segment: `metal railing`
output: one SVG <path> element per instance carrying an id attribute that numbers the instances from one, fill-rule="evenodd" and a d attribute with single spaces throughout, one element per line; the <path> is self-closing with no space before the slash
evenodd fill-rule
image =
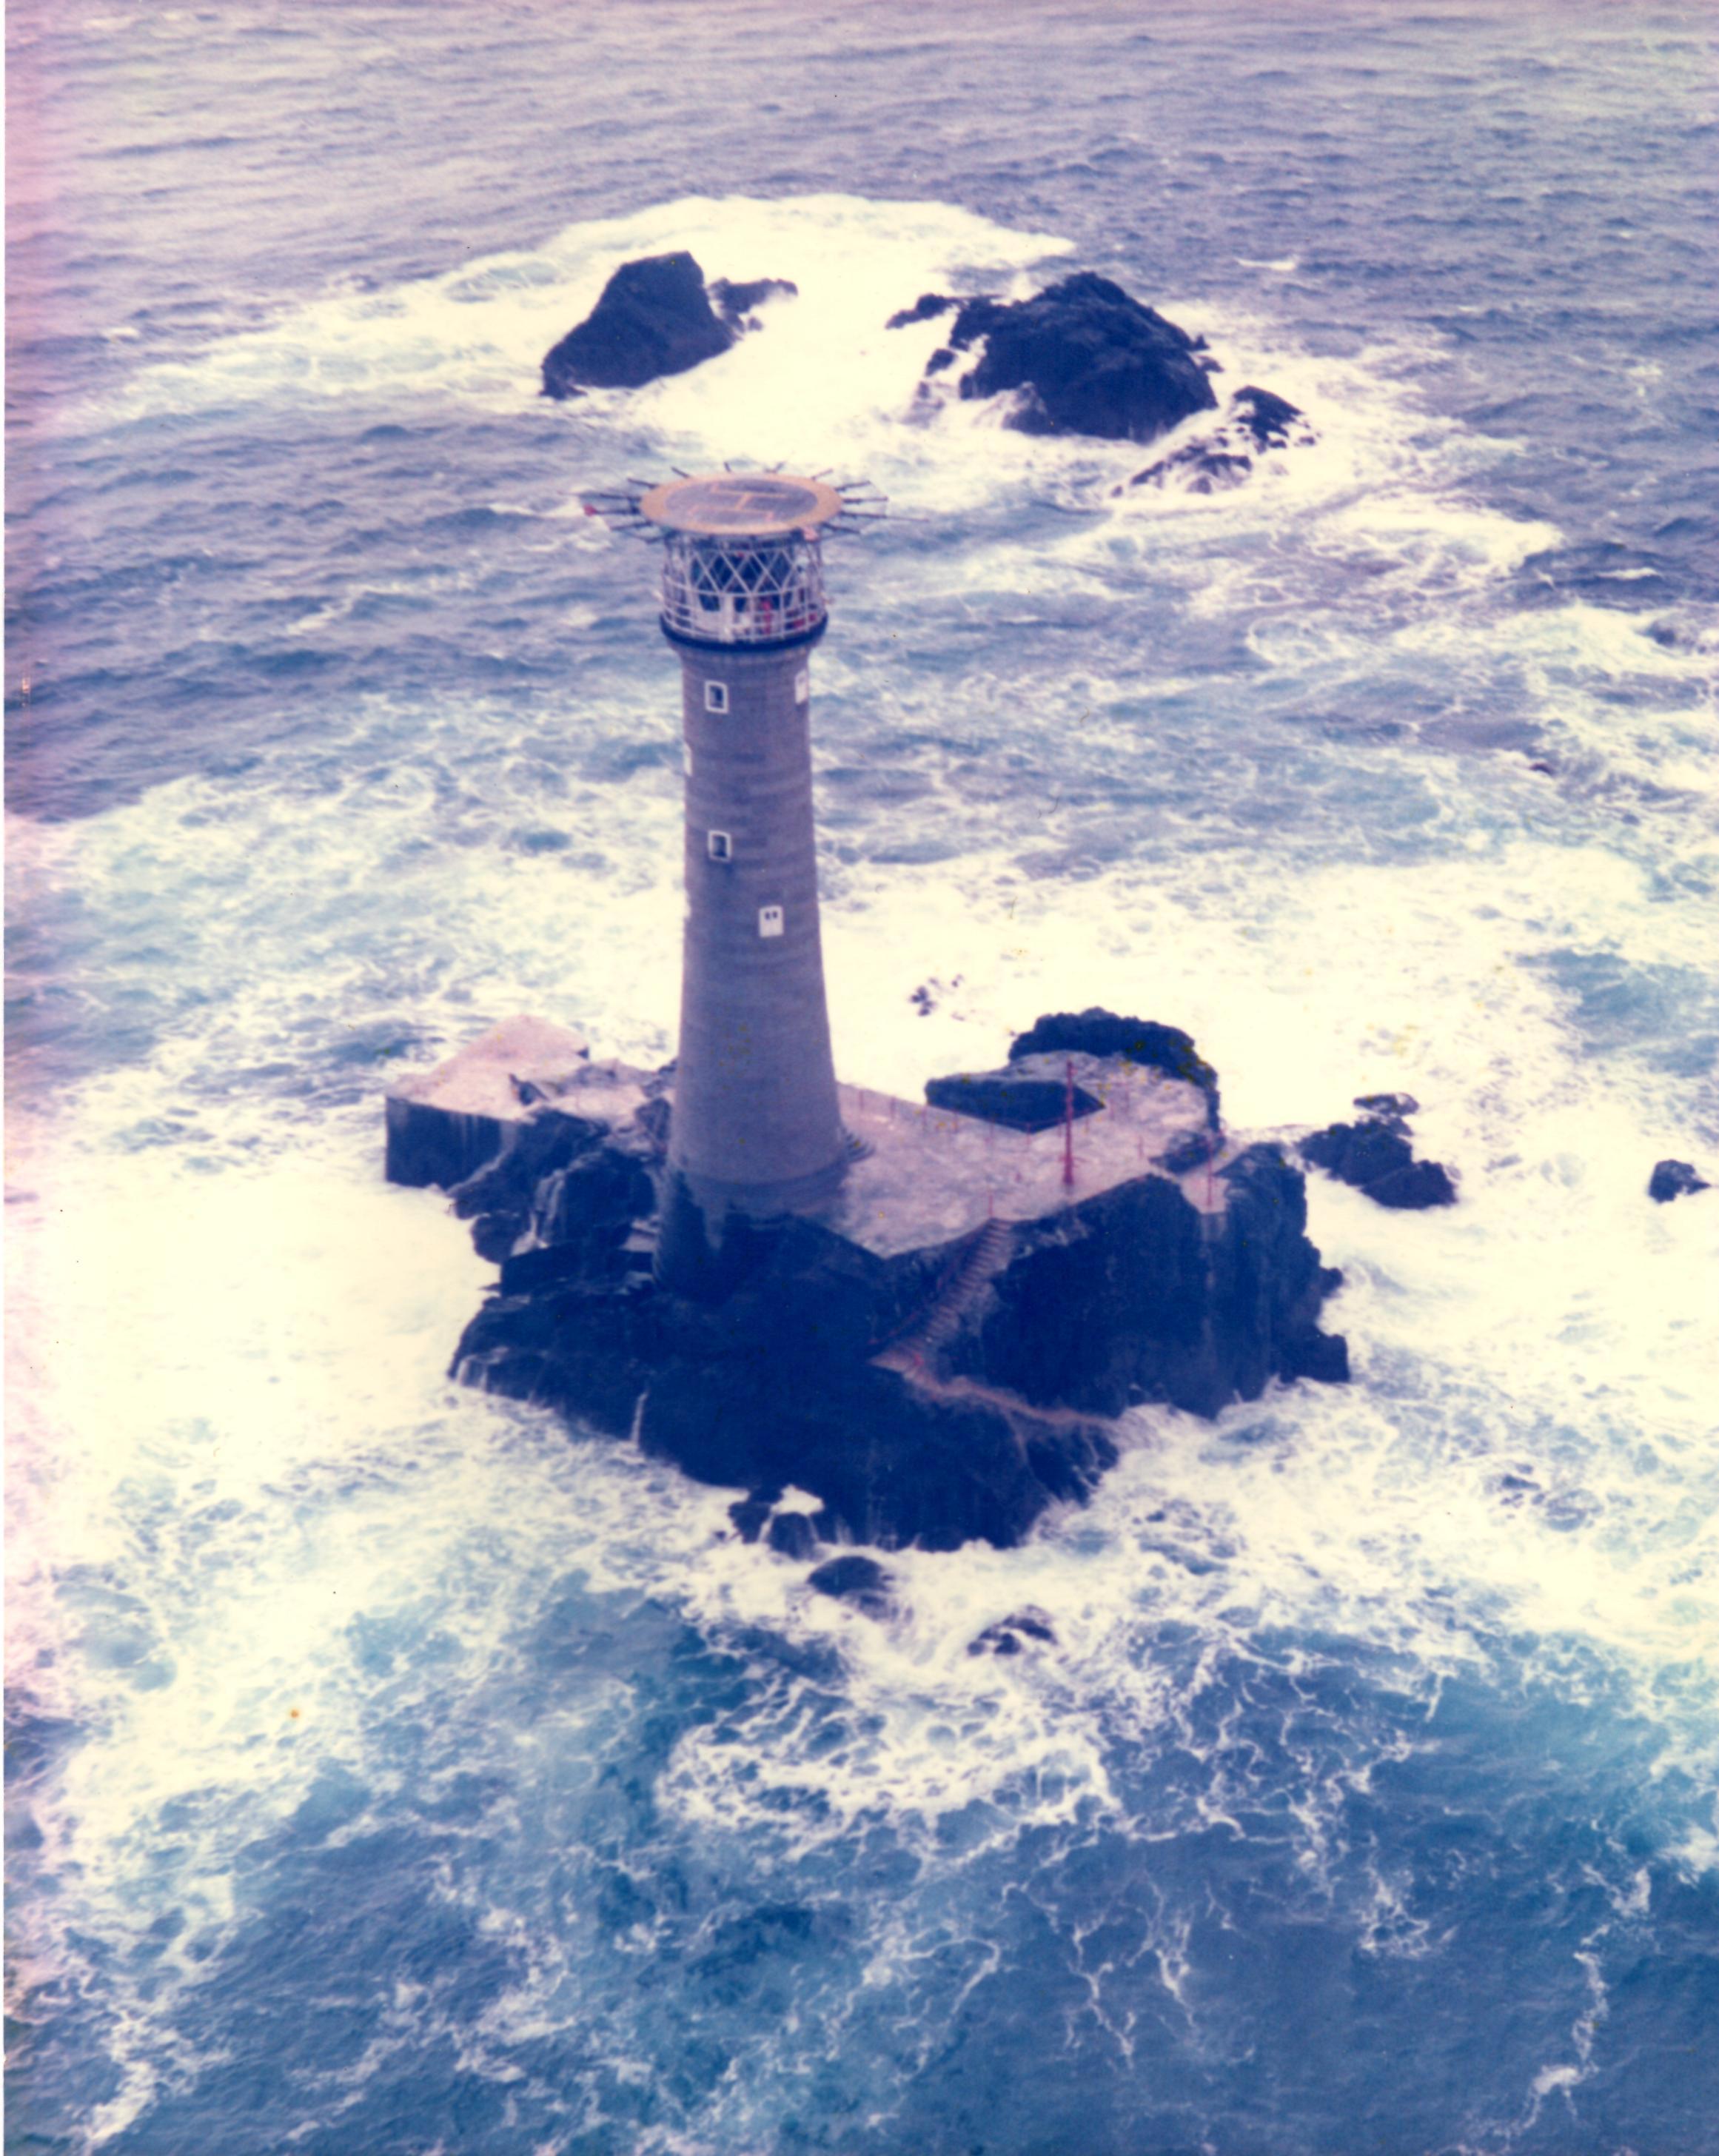
<path id="1" fill-rule="evenodd" d="M 806 634 L 821 626 L 827 613 L 820 547 L 800 536 L 748 541 L 671 533 L 665 535 L 661 592 L 663 624 L 672 634 L 721 644 L 767 644 Z"/>

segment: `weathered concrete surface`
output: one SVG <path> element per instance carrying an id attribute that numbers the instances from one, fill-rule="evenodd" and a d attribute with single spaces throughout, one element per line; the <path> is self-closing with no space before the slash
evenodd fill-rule
<path id="1" fill-rule="evenodd" d="M 949 1243 L 977 1231 L 991 1216 L 1010 1221 L 1037 1219 L 1146 1173 L 1164 1173 L 1198 1212 L 1222 1210 L 1227 1194 L 1214 1169 L 1238 1150 L 1233 1144 L 1179 1177 L 1156 1166 L 1184 1139 L 1207 1129 L 1206 1100 L 1198 1088 L 1147 1066 L 1080 1054 L 1033 1058 L 1016 1066 L 1029 1076 L 1063 1076 L 1071 1062 L 1077 1087 L 1100 1101 L 1101 1111 L 1080 1118 L 1074 1131 L 1075 1179 L 1072 1189 L 1064 1183 L 1065 1137 L 1060 1127 L 1025 1132 L 947 1109 L 848 1086 L 839 1088 L 844 1122 L 870 1151 L 850 1167 L 844 1188 L 828 1219 L 837 1233 L 885 1255 Z"/>
<path id="2" fill-rule="evenodd" d="M 386 1179 L 411 1187 L 453 1187 L 500 1151 L 511 1132 L 532 1113 L 537 1102 L 574 1081 L 589 1053 L 583 1038 L 540 1018 L 521 1015 L 507 1019 L 428 1072 L 404 1075 L 386 1093 Z"/>

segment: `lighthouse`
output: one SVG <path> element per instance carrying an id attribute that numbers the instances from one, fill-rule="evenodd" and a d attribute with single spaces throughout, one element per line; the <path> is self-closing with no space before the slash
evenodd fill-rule
<path id="1" fill-rule="evenodd" d="M 809 732 L 812 651 L 828 626 L 821 544 L 827 531 L 865 513 L 856 490 L 781 473 L 726 473 L 682 478 L 589 506 L 662 543 L 661 629 L 680 658 L 685 781 L 685 922 L 680 1033 L 657 1270 L 666 1284 L 695 1294 L 719 1287 L 762 1224 L 825 1209 L 838 1193 L 854 1147 L 842 1124 L 829 1022 L 820 932 Z"/>

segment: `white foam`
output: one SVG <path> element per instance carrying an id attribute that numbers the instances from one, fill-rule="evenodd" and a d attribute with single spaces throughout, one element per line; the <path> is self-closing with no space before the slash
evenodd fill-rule
<path id="1" fill-rule="evenodd" d="M 1068 243 L 1052 235 L 1013 231 L 955 206 L 826 194 L 770 200 L 690 196 L 625 217 L 572 225 L 535 249 L 482 258 L 439 275 L 371 290 L 349 288 L 292 309 L 266 329 L 228 336 L 193 361 L 140 369 L 114 417 L 312 397 L 435 394 L 502 414 L 528 410 L 538 395 L 543 354 L 591 310 L 612 273 L 628 259 L 680 249 L 693 252 L 707 279 L 786 278 L 799 286 L 798 300 L 776 300 L 762 311 L 763 328 L 700 368 L 630 393 L 595 391 L 567 408 L 572 418 L 625 418 L 654 439 L 659 453 L 826 463 L 869 449 L 876 415 L 901 418 L 941 329 L 935 321 L 890 333 L 883 324 L 922 291 L 963 277 L 1008 285 L 1024 270 L 1067 252 Z"/>

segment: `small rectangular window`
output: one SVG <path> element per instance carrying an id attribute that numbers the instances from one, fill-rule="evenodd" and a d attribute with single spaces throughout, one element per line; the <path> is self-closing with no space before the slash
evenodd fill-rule
<path id="1" fill-rule="evenodd" d="M 726 713 L 729 708 L 728 688 L 725 683 L 708 680 L 705 685 L 705 706 L 707 711 L 714 713 Z"/>
<path id="2" fill-rule="evenodd" d="M 758 932 L 761 938 L 780 937 L 783 933 L 783 909 L 779 906 L 767 906 L 760 909 L 758 919 Z"/>
<path id="3" fill-rule="evenodd" d="M 726 862 L 732 860 L 732 844 L 731 834 L 724 831 L 711 829 L 707 834 L 707 850 L 710 859 L 714 861 Z"/>
<path id="4" fill-rule="evenodd" d="M 690 745 L 683 745 L 683 762 L 684 774 L 687 777 L 692 777 L 694 771 L 694 757 L 693 752 Z"/>
<path id="5" fill-rule="evenodd" d="M 794 684 L 795 701 L 804 705 L 809 699 L 809 673 L 808 669 L 803 667 L 796 674 Z"/>

